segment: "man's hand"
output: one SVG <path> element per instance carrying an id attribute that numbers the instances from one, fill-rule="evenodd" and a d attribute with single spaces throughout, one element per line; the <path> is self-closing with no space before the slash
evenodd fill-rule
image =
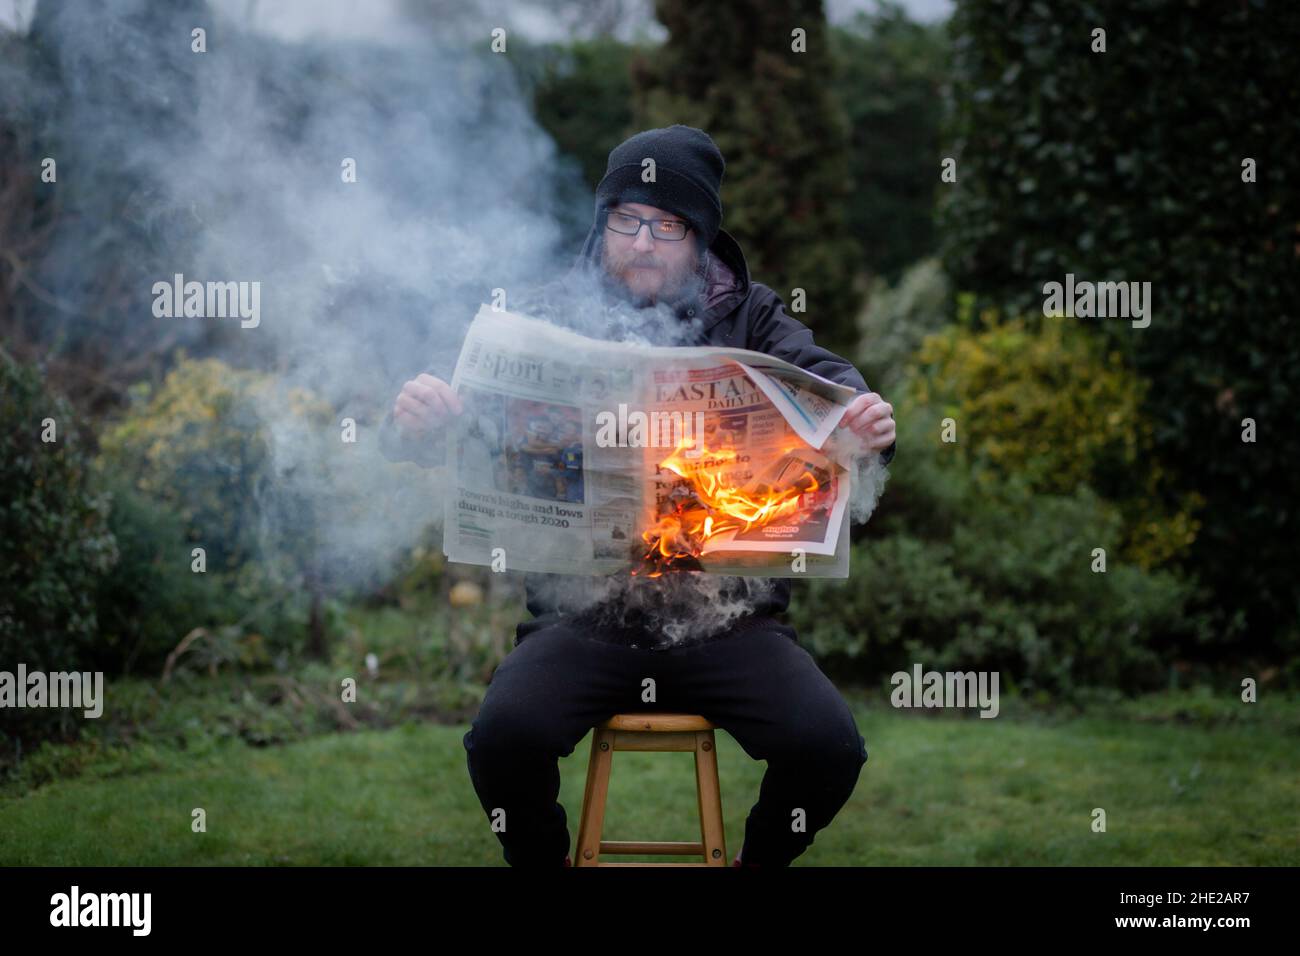
<path id="1" fill-rule="evenodd" d="M 394 405 L 394 423 L 404 431 L 412 433 L 431 433 L 442 429 L 452 416 L 461 414 L 463 410 L 462 402 L 448 383 L 424 372 L 403 385 Z"/>
<path id="2" fill-rule="evenodd" d="M 895 441 L 895 424 L 892 414 L 892 404 L 886 403 L 878 393 L 870 392 L 858 396 L 850 403 L 840 421 L 838 427 L 842 428 L 847 427 L 864 441 L 868 450 L 879 451 L 886 449 Z"/>

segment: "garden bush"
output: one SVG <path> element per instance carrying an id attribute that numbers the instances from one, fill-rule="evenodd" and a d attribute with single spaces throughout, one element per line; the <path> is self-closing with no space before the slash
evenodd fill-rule
<path id="1" fill-rule="evenodd" d="M 0 349 L 0 582 L 0 665 L 26 664 L 30 669 L 57 670 L 73 666 L 98 637 L 95 600 L 97 580 L 117 561 L 117 549 L 108 522 L 109 499 L 95 485 L 81 426 L 71 405 L 61 396 L 46 391 L 40 369 L 17 362 Z"/>

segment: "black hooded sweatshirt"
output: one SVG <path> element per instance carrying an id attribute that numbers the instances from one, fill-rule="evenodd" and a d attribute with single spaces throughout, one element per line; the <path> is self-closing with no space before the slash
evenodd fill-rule
<path id="1" fill-rule="evenodd" d="M 864 392 L 871 391 L 851 362 L 814 343 L 812 331 L 788 314 L 775 290 L 751 280 L 747 262 L 735 238 L 720 228 L 690 286 L 670 308 L 683 325 L 683 335 L 673 344 L 733 347 L 768 353 L 825 378 Z M 604 217 L 602 206 L 570 274 L 510 304 L 513 311 L 563 322 L 567 311 L 561 304 L 565 293 L 581 277 L 597 276 L 600 288 L 609 300 L 621 300 L 621 287 L 606 277 L 600 264 Z M 380 428 L 380 450 L 391 461 L 412 461 L 427 466 L 442 465 L 446 451 L 441 444 L 408 436 L 395 426 L 390 408 Z M 530 573 L 525 573 L 526 607 L 536 617 L 573 611 L 556 594 L 582 594 L 582 587 L 555 587 L 557 577 L 572 580 L 573 576 Z M 754 615 L 773 615 L 786 611 L 790 596 L 790 578 L 766 579 L 766 586 L 758 589 Z M 450 382 L 456 357 L 447 351 L 428 373 Z M 603 337 L 617 339 L 627 331 L 612 325 Z M 894 457 L 895 444 L 883 451 L 881 461 L 886 464 Z M 638 328 L 637 333 L 646 338 L 648 330 Z"/>

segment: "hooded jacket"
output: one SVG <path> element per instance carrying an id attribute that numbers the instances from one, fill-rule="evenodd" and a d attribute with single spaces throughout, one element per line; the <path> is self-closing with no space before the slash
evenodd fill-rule
<path id="1" fill-rule="evenodd" d="M 810 329 L 788 314 L 778 294 L 766 285 L 752 281 L 747 263 L 737 241 L 725 229 L 718 230 L 695 280 L 670 308 L 687 327 L 685 337 L 675 344 L 722 346 L 753 350 L 773 355 L 825 378 L 866 393 L 870 390 L 858 370 L 847 360 L 816 344 Z M 564 309 L 547 316 L 547 305 L 563 295 L 575 277 L 597 274 L 607 295 L 617 297 L 621 290 L 604 276 L 601 258 L 604 207 L 598 205 L 595 221 L 569 275 L 538 290 L 513 305 L 522 313 L 562 319 Z M 390 409 L 381 427 L 380 449 L 389 460 L 434 465 L 443 463 L 442 447 L 412 440 L 396 429 Z M 525 573 L 526 607 L 535 617 L 569 612 L 554 595 L 569 590 L 552 586 L 559 575 Z M 790 597 L 790 578 L 768 579 L 754 610 L 755 615 L 772 615 L 786 611 Z M 881 461 L 887 465 L 894 455 L 896 442 L 883 451 Z M 429 369 L 429 373 L 450 381 L 451 369 Z M 581 594 L 580 588 L 568 593 Z"/>

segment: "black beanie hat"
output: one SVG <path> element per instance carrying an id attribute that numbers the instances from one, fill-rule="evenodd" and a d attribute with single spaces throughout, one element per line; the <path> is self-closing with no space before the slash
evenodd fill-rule
<path id="1" fill-rule="evenodd" d="M 620 201 L 641 203 L 667 210 L 687 220 L 700 236 L 705 250 L 711 245 L 721 225 L 722 209 L 719 191 L 725 167 L 723 156 L 712 138 L 702 130 L 684 124 L 638 132 L 609 153 L 606 174 L 596 188 L 596 213 Z M 654 182 L 643 182 L 643 163 L 646 158 L 654 160 Z"/>

